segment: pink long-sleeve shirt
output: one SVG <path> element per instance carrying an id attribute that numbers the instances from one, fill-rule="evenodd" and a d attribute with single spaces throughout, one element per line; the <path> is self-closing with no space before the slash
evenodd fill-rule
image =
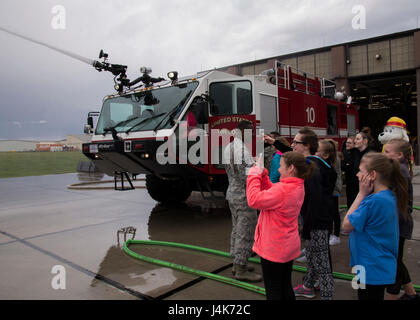
<path id="1" fill-rule="evenodd" d="M 298 218 L 304 199 L 304 180 L 300 178 L 294 177 L 283 178 L 277 183 L 273 184 L 269 179 L 266 168 L 262 174 L 258 174 L 258 168 L 254 167 L 250 169 L 247 181 L 247 200 L 250 207 L 261 210 L 255 233 L 253 251 L 263 258 L 275 262 L 284 263 L 296 259 L 300 254 L 300 239 L 298 229 Z"/>

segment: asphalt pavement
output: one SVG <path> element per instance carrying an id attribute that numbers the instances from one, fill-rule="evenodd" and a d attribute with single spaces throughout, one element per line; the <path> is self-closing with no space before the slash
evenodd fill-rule
<path id="1" fill-rule="evenodd" d="M 174 206 L 163 206 L 150 198 L 141 181 L 137 182 L 138 189 L 130 191 L 116 191 L 109 188 L 69 189 L 69 185 L 105 177 L 94 178 L 76 174 L 64 174 L 35 177 L 0 179 L 0 299 L 6 300 L 27 299 L 137 300 L 265 300 L 264 295 L 223 283 L 135 259 L 127 255 L 122 249 L 123 235 L 117 238 L 117 232 L 122 228 L 131 226 L 136 229 L 135 239 L 178 242 L 229 252 L 231 219 L 227 204 L 224 200 L 212 201 L 202 199 L 199 193 L 194 193 L 185 204 Z M 132 250 L 144 255 L 224 276 L 231 277 L 231 259 L 175 248 L 133 245 Z M 413 212 L 415 223 L 413 239 L 406 242 L 405 261 L 414 283 L 420 285 L 420 211 Z M 340 245 L 331 247 L 334 272 L 351 273 L 347 237 L 342 236 Z M 357 300 L 357 294 L 348 280 L 336 279 L 334 296 L 335 300 Z M 414 204 L 420 206 L 420 167 L 415 167 L 414 188 Z M 292 278 L 294 286 L 301 283 L 304 273 L 295 271 Z M 254 284 L 264 287 L 262 282 Z M 306 267 L 304 263 L 294 263 Z M 258 272 L 260 266 L 255 264 Z"/>

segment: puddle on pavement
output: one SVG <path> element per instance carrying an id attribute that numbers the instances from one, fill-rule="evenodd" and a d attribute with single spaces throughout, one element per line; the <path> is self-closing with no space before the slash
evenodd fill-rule
<path id="1" fill-rule="evenodd" d="M 104 179 L 110 179 L 112 178 L 108 176 L 103 173 L 85 172 L 78 172 L 77 175 L 79 181 L 84 182 L 91 182 L 100 181 Z"/>
<path id="2" fill-rule="evenodd" d="M 161 287 L 173 285 L 178 279 L 174 274 L 174 271 L 171 269 L 161 267 L 163 268 L 159 268 L 151 270 L 142 274 L 131 273 L 127 275 L 132 279 L 136 279 L 138 282 L 138 284 L 132 287 L 132 289 L 146 294 Z"/>
<path id="3" fill-rule="evenodd" d="M 157 203 L 150 212 L 147 225 L 147 234 L 137 228 L 136 239 L 147 239 L 161 241 L 176 242 L 200 246 L 225 251 L 229 251 L 231 227 L 231 216 L 226 201 L 215 201 L 203 200 L 200 194 L 194 194 L 186 203 L 180 204 L 165 205 Z M 173 270 L 135 259 L 124 252 L 121 246 L 116 245 L 109 248 L 97 271 L 98 274 L 118 282 L 129 288 L 145 294 L 150 294 L 156 296 L 172 286 L 178 286 L 191 280 L 191 275 L 181 273 Z M 141 254 L 163 260 L 201 269 L 209 268 L 208 272 L 214 270 L 221 266 L 230 263 L 230 259 L 223 259 L 206 256 L 183 249 L 152 246 L 131 245 L 130 249 Z M 94 279 L 91 284 L 92 288 L 97 286 L 100 280 Z M 114 231 L 116 236 L 119 229 L 129 226 L 122 226 Z M 120 235 L 120 243 L 123 243 L 123 235 Z M 127 234 L 127 239 L 131 239 L 131 234 Z"/>
<path id="4" fill-rule="evenodd" d="M 149 217 L 148 227 L 149 239 L 151 240 L 177 242 L 215 248 L 226 249 L 230 243 L 231 225 L 231 216 L 226 204 L 221 205 L 214 207 L 202 205 L 203 206 L 195 205 L 194 200 L 183 204 L 168 206 L 157 204 L 153 209 Z"/>

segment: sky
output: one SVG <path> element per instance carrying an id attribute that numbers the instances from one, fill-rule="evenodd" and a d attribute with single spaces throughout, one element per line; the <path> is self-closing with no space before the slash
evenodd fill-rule
<path id="1" fill-rule="evenodd" d="M 146 66 L 153 68 L 152 76 L 165 78 L 168 71 L 177 70 L 180 77 L 193 74 L 197 72 L 271 57 L 413 29 L 420 27 L 420 0 L 296 0 L 292 1 L 266 0 L 104 0 L 1 0 L 0 5 L 0 27 L 93 60 L 97 59 L 100 48 L 109 54 L 109 62 L 128 66 L 128 78 L 134 79 L 140 76 L 139 67 Z M 112 74 L 104 72 L 99 72 L 87 64 L 44 47 L 0 31 L 0 139 L 41 140 L 62 140 L 69 134 L 82 134 L 88 111 L 100 111 L 103 97 L 114 92 Z"/>

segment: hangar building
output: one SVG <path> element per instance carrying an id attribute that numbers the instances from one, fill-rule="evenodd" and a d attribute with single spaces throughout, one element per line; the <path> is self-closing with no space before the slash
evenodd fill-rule
<path id="1" fill-rule="evenodd" d="M 258 74 L 265 70 L 273 68 L 276 60 L 304 72 L 335 81 L 338 89 L 344 88 L 347 94 L 353 96 L 353 103 L 359 105 L 359 127 L 369 126 L 372 130 L 372 135 L 376 138 L 382 131 L 385 124 L 390 117 L 397 116 L 405 120 L 414 148 L 416 163 L 418 163 L 419 145 L 416 139 L 420 130 L 419 126 L 420 122 L 420 97 L 418 93 L 420 89 L 420 28 L 406 31 L 304 51 L 252 61 L 224 67 L 219 69 L 237 75 Z"/>

